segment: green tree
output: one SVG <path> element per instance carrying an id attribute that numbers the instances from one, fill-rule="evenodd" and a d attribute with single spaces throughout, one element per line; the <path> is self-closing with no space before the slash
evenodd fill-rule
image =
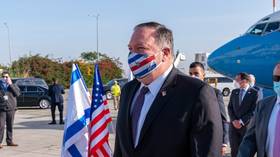
<path id="1" fill-rule="evenodd" d="M 51 59 L 47 56 L 33 55 L 21 57 L 16 61 L 14 61 L 11 68 L 13 73 L 15 77 L 39 77 L 45 79 L 48 84 L 52 83 L 52 78 L 57 78 L 61 84 L 65 86 L 65 87 L 69 87 L 70 85 L 71 72 L 72 64 L 75 63 L 79 65 L 81 71 L 86 83 L 88 87 L 91 87 L 93 82 L 94 64 L 97 61 L 95 57 L 89 57 L 90 56 L 97 56 L 96 52 L 85 52 L 81 54 L 82 60 L 76 60 L 64 62 L 60 62 Z M 105 54 L 101 54 L 99 64 L 100 71 L 103 83 L 105 84 L 110 80 L 114 78 L 121 78 L 123 70 L 121 68 L 122 65 L 119 59 L 109 57 Z M 88 57 L 88 59 L 83 58 Z"/>
<path id="2" fill-rule="evenodd" d="M 100 53 L 99 55 L 100 61 L 98 62 L 100 70 L 102 80 L 104 84 L 111 80 L 115 78 L 121 78 L 122 76 L 123 71 L 122 68 L 122 64 L 119 59 L 120 58 L 112 58 L 106 55 L 107 54 Z M 91 78 L 93 74 L 93 70 L 94 66 L 93 63 L 97 63 L 97 53 L 95 52 L 83 52 L 80 57 L 87 63 L 92 65 L 92 70 L 90 70 Z M 83 71 L 85 70 L 80 70 Z"/>

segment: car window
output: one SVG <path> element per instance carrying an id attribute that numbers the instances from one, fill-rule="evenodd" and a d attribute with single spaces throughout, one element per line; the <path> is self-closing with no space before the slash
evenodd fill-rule
<path id="1" fill-rule="evenodd" d="M 234 81 L 226 77 L 218 77 L 218 82 L 221 83 L 230 83 Z"/>
<path id="2" fill-rule="evenodd" d="M 114 80 L 109 81 L 106 85 L 108 86 L 112 86 L 114 82 Z"/>
<path id="3" fill-rule="evenodd" d="M 38 87 L 37 90 L 41 92 L 45 92 L 44 91 L 42 88 Z"/>
<path id="4" fill-rule="evenodd" d="M 37 87 L 31 86 L 27 86 L 27 92 L 33 92 L 37 91 Z"/>
<path id="5" fill-rule="evenodd" d="M 18 86 L 21 92 L 25 92 L 26 90 L 26 86 Z"/>
<path id="6" fill-rule="evenodd" d="M 266 28 L 265 33 L 269 33 L 275 31 L 279 29 L 279 24 L 280 22 L 271 22 L 273 23 L 269 23 Z"/>
<path id="7" fill-rule="evenodd" d="M 252 34 L 257 35 L 261 35 L 264 30 L 267 23 L 264 23 L 256 25 L 252 30 L 251 29 L 249 33 Z"/>
<path id="8" fill-rule="evenodd" d="M 126 83 L 127 83 L 127 79 L 123 79 L 118 81 L 121 87 L 122 86 Z"/>

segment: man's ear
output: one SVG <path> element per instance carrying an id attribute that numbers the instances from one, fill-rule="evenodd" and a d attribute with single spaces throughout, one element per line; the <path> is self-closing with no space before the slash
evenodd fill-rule
<path id="1" fill-rule="evenodd" d="M 168 58 L 172 56 L 171 51 L 171 49 L 166 47 L 162 49 L 163 55 L 163 60 L 161 61 L 164 61 L 166 57 Z"/>

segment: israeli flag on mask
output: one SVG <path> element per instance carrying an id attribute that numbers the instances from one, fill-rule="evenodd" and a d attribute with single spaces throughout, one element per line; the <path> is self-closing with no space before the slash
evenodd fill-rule
<path id="1" fill-rule="evenodd" d="M 78 67 L 76 64 L 73 64 L 72 69 L 71 79 L 71 83 L 69 93 L 67 106 L 67 110 L 66 123 L 65 122 L 63 141 L 61 153 L 61 157 L 87 157 L 88 153 L 88 128 L 90 112 L 90 108 L 91 102 L 90 95 L 86 86 L 84 80 Z"/>

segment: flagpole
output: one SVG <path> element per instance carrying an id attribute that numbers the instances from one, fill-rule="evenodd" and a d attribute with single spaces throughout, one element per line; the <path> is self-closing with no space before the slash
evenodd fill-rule
<path id="1" fill-rule="evenodd" d="M 273 12 L 275 12 L 276 8 L 276 2 L 277 1 L 273 0 Z"/>
<path id="2" fill-rule="evenodd" d="M 97 59 L 97 63 L 98 63 L 100 59 L 99 48 L 99 16 L 100 16 L 97 12 L 97 15 L 88 15 L 88 16 L 97 18 L 96 19 L 96 47 Z"/>

